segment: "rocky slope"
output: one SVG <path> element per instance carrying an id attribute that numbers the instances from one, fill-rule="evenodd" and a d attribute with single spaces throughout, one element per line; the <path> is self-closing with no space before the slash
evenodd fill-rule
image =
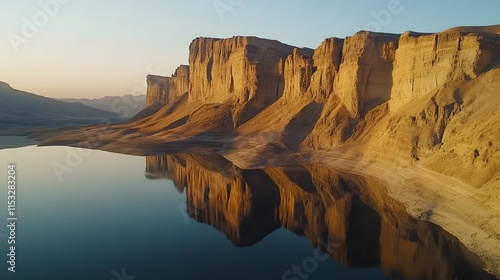
<path id="1" fill-rule="evenodd" d="M 99 119 L 108 119 L 112 118 L 117 119 L 118 115 L 115 113 L 87 106 L 80 103 L 70 103 L 26 92 L 12 88 L 9 84 L 0 81 L 0 125 L 2 128 L 7 127 L 35 126 L 46 125 L 47 127 L 52 123 L 58 124 L 73 123 L 79 123 L 80 119 L 84 123 L 99 123 Z M 92 122 L 84 122 L 84 120 L 95 118 Z"/>
<path id="2" fill-rule="evenodd" d="M 172 78 L 148 77 L 148 104 L 160 103 L 163 107 L 129 124 L 111 126 L 106 129 L 90 128 L 46 140 L 45 144 L 62 144 L 81 146 L 82 140 L 94 134 L 104 139 L 92 146 L 100 149 L 144 155 L 166 152 L 218 153 L 242 168 L 266 167 L 294 163 L 316 162 L 343 170 L 377 178 L 387 184 L 390 195 L 403 202 L 412 216 L 425 218 L 443 226 L 485 259 L 490 269 L 500 274 L 500 191 L 500 97 L 500 26 L 460 27 L 433 34 L 407 32 L 400 35 L 361 31 L 346 39 L 328 38 L 316 49 L 298 48 L 275 41 L 250 37 L 236 37 L 225 39 L 197 38 L 190 44 L 189 69 L 183 65 Z"/>

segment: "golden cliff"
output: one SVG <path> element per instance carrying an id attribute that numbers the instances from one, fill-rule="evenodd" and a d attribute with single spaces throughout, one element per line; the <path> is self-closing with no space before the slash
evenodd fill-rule
<path id="1" fill-rule="evenodd" d="M 149 106 L 156 102 L 157 102 L 163 105 L 167 104 L 178 98 L 184 94 L 188 92 L 189 86 L 189 66 L 185 65 L 180 65 L 176 70 L 172 77 L 164 77 L 152 75 L 147 75 L 147 95 L 146 106 Z"/>

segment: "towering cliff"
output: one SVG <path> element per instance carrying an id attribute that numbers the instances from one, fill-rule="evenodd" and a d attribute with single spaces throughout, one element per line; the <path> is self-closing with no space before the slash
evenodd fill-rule
<path id="1" fill-rule="evenodd" d="M 294 47 L 276 41 L 250 37 L 234 37 L 227 39 L 197 38 L 190 45 L 189 61 L 192 73 L 191 72 L 189 99 L 191 101 L 197 100 L 206 103 L 220 103 L 230 100 L 242 104 L 254 99 L 263 104 L 268 104 L 278 99 L 283 93 L 283 62 L 293 51 Z M 312 50 L 304 49 L 303 52 L 312 52 Z"/>
<path id="2" fill-rule="evenodd" d="M 170 103 L 184 94 L 188 92 L 189 84 L 189 66 L 185 65 L 180 65 L 176 70 L 172 77 L 166 77 L 151 75 L 147 75 L 147 95 L 146 106 L 149 106 L 156 102 L 165 105 Z"/>
<path id="3" fill-rule="evenodd" d="M 434 34 L 421 34 L 410 32 L 399 35 L 361 31 L 345 39 L 329 38 L 315 50 L 290 46 L 277 41 L 250 37 L 234 37 L 226 39 L 196 38 L 190 45 L 189 66 L 180 66 L 172 77 L 148 76 L 148 89 L 147 104 L 162 104 L 164 109 L 156 108 L 139 120 L 135 118 L 125 131 L 135 131 L 142 141 L 156 141 L 141 135 L 174 135 L 188 137 L 219 133 L 229 137 L 223 150 L 226 157 L 240 157 L 240 153 L 251 147 L 255 155 L 247 154 L 249 163 L 271 151 L 297 151 L 349 149 L 368 156 L 382 157 L 399 164 L 413 164 L 418 161 L 439 172 L 447 172 L 436 165 L 439 159 L 447 158 L 477 173 L 481 167 L 491 171 L 473 178 L 457 171 L 447 173 L 475 186 L 492 183 L 500 171 L 500 156 L 496 149 L 496 139 L 500 138 L 500 132 L 478 125 L 487 123 L 494 126 L 500 121 L 497 97 L 500 62 L 500 26 L 456 28 Z M 470 135 L 484 135 L 477 140 Z M 118 137 L 119 133 L 108 137 Z"/>
<path id="4" fill-rule="evenodd" d="M 248 161 L 241 164 L 266 163 L 256 159 L 275 151 L 353 150 L 366 156 L 382 158 L 405 165 L 420 163 L 436 171 L 457 177 L 474 186 L 494 183 L 500 172 L 499 155 L 496 145 L 500 132 L 479 124 L 494 126 L 500 122 L 498 100 L 500 61 L 500 26 L 456 28 L 434 34 L 422 34 L 407 32 L 401 35 L 377 33 L 362 31 L 344 39 L 328 38 L 315 50 L 290 46 L 277 41 L 250 37 L 234 37 L 226 39 L 196 38 L 190 45 L 189 66 L 180 66 L 172 77 L 148 76 L 148 89 L 147 104 L 164 105 L 163 109 L 155 107 L 134 120 L 123 133 L 136 132 L 141 142 L 153 142 L 142 146 L 155 145 L 155 137 L 173 136 L 196 140 L 196 136 L 221 133 L 220 137 L 226 137 L 222 151 L 227 158 L 242 158 L 243 153 Z M 462 166 L 470 172 L 442 170 L 436 163 L 445 158 L 455 161 L 454 166 Z M 483 174 L 479 168 L 491 170 Z M 119 137 L 120 132 L 108 137 Z M 482 135 L 477 140 L 471 135 Z M 470 171 L 480 176 L 471 177 Z M 254 153 L 247 153 L 249 147 Z"/>
<path id="5" fill-rule="evenodd" d="M 420 34 L 409 32 L 404 33 L 401 37 L 395 59 L 394 70 L 392 75 L 393 83 L 390 106 L 392 111 L 396 111 L 406 104 L 455 81 L 477 78 L 498 57 L 499 47 L 499 36 L 488 34 L 466 33 L 457 28 L 437 34 Z"/>
<path id="6" fill-rule="evenodd" d="M 342 55 L 344 40 L 337 38 L 329 38 L 322 42 L 322 44 L 314 51 L 313 60 L 315 71 L 311 77 L 310 91 L 312 96 L 321 102 L 327 99 L 333 91 L 334 81 L 338 73 L 342 59 Z"/>
<path id="7" fill-rule="evenodd" d="M 355 116 L 363 116 L 370 110 L 388 100 L 390 96 L 390 90 L 392 86 L 392 81 L 391 77 L 395 53 L 397 46 L 398 35 L 380 34 L 368 32 L 358 32 L 353 36 L 346 39 L 344 45 L 339 73 L 336 78 L 334 86 L 334 93 L 339 96 L 351 114 Z"/>

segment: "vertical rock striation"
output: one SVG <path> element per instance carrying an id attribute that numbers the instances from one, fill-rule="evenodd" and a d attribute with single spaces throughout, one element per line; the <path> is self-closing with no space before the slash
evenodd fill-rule
<path id="1" fill-rule="evenodd" d="M 189 85 L 189 66 L 185 65 L 180 65 L 176 70 L 172 77 L 165 77 L 153 75 L 147 75 L 147 86 L 148 84 L 147 92 L 146 107 L 151 105 L 156 102 L 165 105 L 170 103 L 188 91 Z"/>
<path id="2" fill-rule="evenodd" d="M 392 77 L 394 84 L 391 93 L 390 110 L 396 111 L 406 104 L 438 89 L 453 81 L 477 78 L 498 55 L 499 49 L 498 35 L 494 37 L 472 33 L 463 33 L 459 29 L 455 29 L 436 34 L 422 34 L 407 32 L 401 36 L 396 54 Z"/>
<path id="3" fill-rule="evenodd" d="M 227 39 L 197 38 L 191 43 L 189 60 L 191 71 L 189 101 L 202 101 L 206 103 L 220 103 L 230 100 L 242 104 L 252 100 L 257 100 L 259 104 L 268 104 L 278 99 L 283 93 L 283 78 L 282 74 L 283 62 L 294 49 L 294 47 L 272 40 L 261 39 L 254 37 L 235 37 Z"/>
<path id="4" fill-rule="evenodd" d="M 364 116 L 366 112 L 375 107 L 390 99 L 390 95 L 392 84 L 392 73 L 394 56 L 397 46 L 399 35 L 386 34 L 367 32 L 358 32 L 353 36 L 345 39 L 342 55 L 342 61 L 334 86 L 334 93 L 339 96 L 351 114 L 356 117 Z"/>
<path id="5" fill-rule="evenodd" d="M 324 102 L 332 93 L 334 88 L 334 80 L 338 73 L 342 59 L 342 54 L 344 43 L 344 39 L 334 38 L 329 38 L 322 42 L 322 44 L 314 51 L 313 60 L 315 72 L 313 74 L 311 78 L 310 91 L 313 97 L 320 102 Z"/>

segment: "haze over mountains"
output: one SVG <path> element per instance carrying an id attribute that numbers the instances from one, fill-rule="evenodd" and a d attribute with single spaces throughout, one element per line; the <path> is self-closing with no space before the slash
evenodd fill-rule
<path id="1" fill-rule="evenodd" d="M 142 110 L 144 109 L 146 102 L 146 95 L 135 96 L 133 95 L 125 95 L 121 96 L 106 96 L 102 98 L 95 99 L 77 98 L 59 99 L 59 100 L 70 103 L 80 103 L 90 107 L 96 108 L 101 110 L 120 114 L 120 117 L 127 118 L 133 117 Z M 127 105 L 128 111 L 121 109 L 122 105 Z"/>
<path id="2" fill-rule="evenodd" d="M 481 256 L 493 271 L 500 267 L 500 141 L 500 25 L 484 27 L 460 27 L 433 34 L 406 32 L 402 34 L 387 34 L 361 31 L 347 38 L 327 38 L 317 49 L 297 48 L 277 41 L 250 37 L 235 37 L 226 39 L 196 38 L 190 45 L 189 65 L 180 67 L 172 77 L 148 76 L 147 109 L 140 113 L 143 117 L 127 124 L 113 125 L 104 132 L 99 128 L 88 128 L 44 140 L 47 145 L 63 144 L 88 147 L 84 139 L 95 133 L 105 140 L 96 144 L 93 148 L 133 154 L 150 155 L 160 153 L 218 153 L 240 168 L 253 168 L 301 163 L 325 164 L 343 171 L 371 176 L 386 183 L 389 194 L 405 204 L 409 213 L 432 221 L 444 227 Z"/>
<path id="3" fill-rule="evenodd" d="M 17 125 L 15 126 L 36 125 L 47 126 L 56 123 L 62 124 L 69 123 L 80 120 L 99 118 L 116 118 L 118 114 L 86 106 L 80 103 L 69 103 L 49 98 L 15 89 L 5 82 L 0 82 L 0 116 L 2 125 Z M 93 122 L 98 124 L 98 121 Z"/>

